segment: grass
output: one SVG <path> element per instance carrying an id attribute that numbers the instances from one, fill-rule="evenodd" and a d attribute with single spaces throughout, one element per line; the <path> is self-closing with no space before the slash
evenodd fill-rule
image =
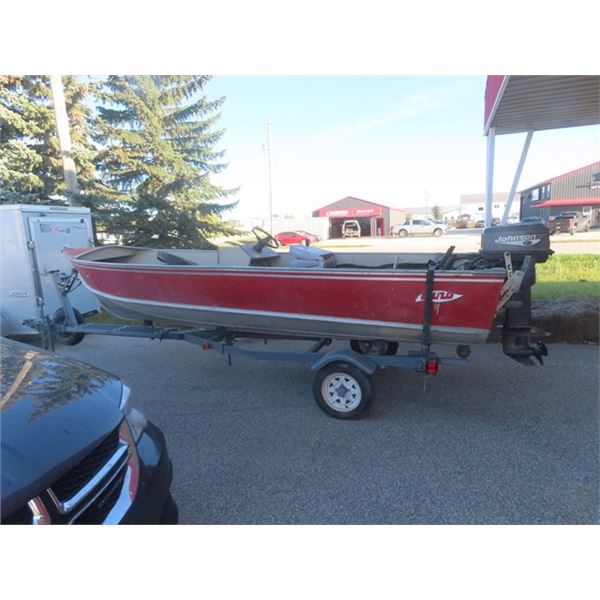
<path id="1" fill-rule="evenodd" d="M 533 298 L 538 299 L 552 299 L 570 297 L 583 298 L 593 300 L 600 300 L 600 255 L 590 254 L 558 254 L 550 257 L 547 262 L 536 266 L 536 283 L 533 288 Z"/>

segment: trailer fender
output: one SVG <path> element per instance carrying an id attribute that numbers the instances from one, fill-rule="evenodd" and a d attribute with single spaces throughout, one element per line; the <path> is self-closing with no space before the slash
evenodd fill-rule
<path id="1" fill-rule="evenodd" d="M 311 371 L 315 372 L 333 362 L 346 362 L 358 368 L 366 374 L 371 375 L 376 371 L 378 367 L 377 363 L 367 356 L 363 355 L 347 350 L 340 350 L 327 353 L 311 364 Z"/>

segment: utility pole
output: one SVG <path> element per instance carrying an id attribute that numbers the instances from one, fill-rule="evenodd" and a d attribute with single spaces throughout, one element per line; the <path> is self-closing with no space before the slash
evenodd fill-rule
<path id="1" fill-rule="evenodd" d="M 266 125 L 267 142 L 266 146 L 268 161 L 268 168 L 269 190 L 269 206 L 270 224 L 270 228 L 269 233 L 273 236 L 273 218 L 272 195 L 272 189 L 271 166 L 271 122 L 267 120 Z"/>
<path id="2" fill-rule="evenodd" d="M 80 193 L 72 151 L 70 133 L 62 80 L 60 75 L 51 75 L 50 80 L 55 116 L 64 176 L 67 190 L 71 195 L 68 200 L 71 205 L 79 205 L 76 196 Z"/>

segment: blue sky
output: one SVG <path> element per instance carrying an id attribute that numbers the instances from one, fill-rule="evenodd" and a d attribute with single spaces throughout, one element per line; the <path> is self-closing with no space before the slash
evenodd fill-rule
<path id="1" fill-rule="evenodd" d="M 265 122 L 272 121 L 272 175 L 274 212 L 301 215 L 348 195 L 399 207 L 421 206 L 426 203 L 457 207 L 460 194 L 484 192 L 486 141 L 483 135 L 483 102 L 486 77 L 389 77 L 215 76 L 205 89 L 210 100 L 225 95 L 219 126 L 227 129 L 219 147 L 226 150 L 227 169 L 213 180 L 224 187 L 241 187 L 233 216 L 265 216 L 268 212 L 268 188 Z M 600 131 L 597 126 L 535 133 L 519 188 L 598 160 L 600 155 Z M 497 136 L 494 191 L 507 191 L 510 187 L 525 134 Z"/>

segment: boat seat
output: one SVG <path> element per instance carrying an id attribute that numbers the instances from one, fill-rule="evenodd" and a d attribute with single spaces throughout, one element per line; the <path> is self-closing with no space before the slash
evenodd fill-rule
<path id="1" fill-rule="evenodd" d="M 334 254 L 326 250 L 315 248 L 308 246 L 294 245 L 289 248 L 290 253 L 293 257 L 290 262 L 290 267 L 307 268 L 335 268 L 336 264 Z"/>
<path id="2" fill-rule="evenodd" d="M 158 251 L 156 256 L 159 261 L 166 264 L 171 265 L 197 265 L 197 263 L 183 258 L 174 254 L 168 252 L 162 251 Z"/>

